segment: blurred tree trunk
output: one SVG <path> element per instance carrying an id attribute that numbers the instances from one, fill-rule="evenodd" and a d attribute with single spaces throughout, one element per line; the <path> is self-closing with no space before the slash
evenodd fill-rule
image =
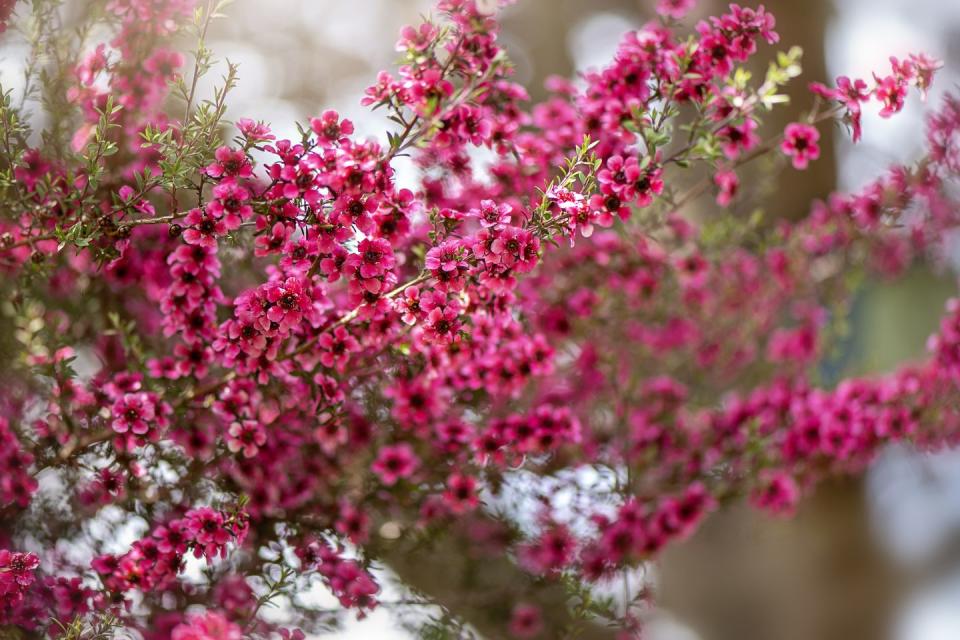
<path id="1" fill-rule="evenodd" d="M 787 124 L 800 118 L 812 106 L 813 97 L 808 88 L 810 81 L 832 82 L 827 70 L 824 32 L 832 16 L 833 0 L 762 0 L 750 0 L 742 4 L 753 6 L 763 4 L 776 16 L 776 29 L 780 35 L 780 42 L 773 47 L 776 51 L 786 51 L 797 45 L 803 49 L 802 67 L 804 74 L 787 85 L 786 92 L 790 99 L 789 105 L 776 109 L 767 116 L 761 135 L 766 138 L 780 133 Z M 821 134 L 821 157 L 801 173 L 788 168 L 773 182 L 768 181 L 769 192 L 760 202 L 771 219 L 784 218 L 796 219 L 807 214 L 812 200 L 825 197 L 836 187 L 837 167 L 832 124 L 827 123 L 819 127 Z M 755 58 L 753 70 L 755 78 L 762 79 L 770 58 L 761 54 Z M 749 184 L 752 177 L 762 179 L 763 165 L 762 161 L 743 176 L 745 184 Z"/>
<path id="2" fill-rule="evenodd" d="M 802 502 L 796 519 L 776 520 L 741 503 L 713 515 L 690 541 L 667 551 L 660 566 L 659 602 L 707 640 L 843 640 L 883 638 L 890 624 L 887 615 L 896 596 L 896 581 L 891 565 L 877 547 L 870 532 L 863 482 L 859 477 L 831 480 L 818 488 L 815 494 Z M 812 105 L 806 82 L 827 79 L 823 35 L 832 10 L 829 0 L 765 0 L 765 5 L 775 14 L 781 39 L 777 50 L 785 50 L 798 43 L 804 49 L 802 81 L 790 86 L 791 105 L 770 115 L 763 137 L 774 135 Z M 770 220 L 803 217 L 813 199 L 825 197 L 835 186 L 836 164 L 830 127 L 821 127 L 821 158 L 800 175 L 790 169 L 773 178 L 762 160 L 741 175 L 744 185 L 760 184 L 760 203 Z M 757 75 L 764 73 L 764 66 L 753 69 Z M 757 62 L 765 65 L 763 54 Z"/>
<path id="3" fill-rule="evenodd" d="M 714 514 L 691 541 L 667 551 L 662 563 L 660 603 L 682 621 L 692 626 L 704 640 L 837 640 L 876 639 L 884 637 L 889 626 L 887 616 L 896 597 L 893 571 L 871 538 L 862 480 L 854 478 L 835 479 L 820 486 L 814 495 L 803 501 L 796 517 L 789 520 L 772 519 L 742 503 Z"/>
<path id="4" fill-rule="evenodd" d="M 503 529 L 495 520 L 479 515 L 471 517 L 439 539 L 427 541 L 398 540 L 379 555 L 403 583 L 423 593 L 473 627 L 487 640 L 507 640 L 513 638 L 507 631 L 514 607 L 520 603 L 535 605 L 540 608 L 544 631 L 537 638 L 562 639 L 575 621 L 564 586 L 557 581 L 536 579 L 515 564 L 495 541 L 498 529 Z M 576 638 L 584 640 L 615 640 L 617 636 L 614 629 L 587 622 L 579 621 L 581 632 Z"/>
<path id="5" fill-rule="evenodd" d="M 572 30 L 587 17 L 603 13 L 617 14 L 626 18 L 638 26 L 653 16 L 652 9 L 653 3 L 642 0 L 555 0 L 522 0 L 504 13 L 501 41 L 508 50 L 518 72 L 518 79 L 528 90 L 533 101 L 539 101 L 548 96 L 543 83 L 551 75 L 572 77 L 575 67 L 569 46 L 569 37 Z"/>

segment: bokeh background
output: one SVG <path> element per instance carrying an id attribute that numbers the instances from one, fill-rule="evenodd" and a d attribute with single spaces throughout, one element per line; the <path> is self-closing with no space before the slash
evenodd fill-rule
<path id="1" fill-rule="evenodd" d="M 714 516 L 694 539 L 676 549 L 647 574 L 664 609 L 650 629 L 652 640 L 955 640 L 960 638 L 960 452 L 925 455 L 899 447 L 886 452 L 865 478 L 833 482 L 821 487 L 792 521 L 773 520 L 741 507 Z M 393 66 L 398 28 L 430 12 L 430 0 L 237 0 L 227 8 L 228 18 L 214 23 L 209 44 L 218 56 L 240 64 L 240 83 L 232 95 L 230 116 L 268 120 L 280 136 L 296 136 L 295 124 L 332 107 L 354 121 L 360 135 L 381 136 L 389 123 L 359 105 L 360 96 L 379 70 Z M 960 77 L 960 0 L 769 0 L 764 3 L 777 15 L 782 49 L 798 43 L 805 49 L 803 82 L 795 87 L 793 110 L 807 107 L 806 81 L 844 75 L 865 77 L 888 68 L 887 56 L 922 50 L 946 62 L 926 105 L 913 95 L 904 114 L 890 121 L 866 114 L 863 141 L 854 147 L 839 127 L 824 147 L 831 150 L 802 179 L 757 177 L 765 206 L 774 215 L 802 215 L 811 199 L 835 189 L 855 189 L 892 162 L 909 160 L 921 151 L 923 116 Z M 529 88 L 534 99 L 543 95 L 543 80 L 553 73 L 568 76 L 609 61 L 622 34 L 653 18 L 652 0 L 522 0 L 504 11 L 502 40 L 517 68 L 517 80 Z M 956 293 L 960 243 L 950 238 L 952 266 L 918 268 L 896 283 L 867 283 L 854 305 L 850 334 L 822 374 L 828 382 L 842 374 L 880 372 L 923 355 L 926 338 L 934 329 L 945 299 Z M 385 606 L 363 621 L 349 621 L 333 638 L 399 640 L 412 637 L 391 608 Z M 15 44 L 0 51 L 0 82 L 16 90 L 21 54 Z M 688 22 L 723 9 L 721 2 L 702 0 Z M 300 594 L 333 608 L 336 602 L 326 593 Z M 211 93 L 214 72 L 201 93 Z M 400 179 L 410 179 L 410 169 L 401 168 Z"/>

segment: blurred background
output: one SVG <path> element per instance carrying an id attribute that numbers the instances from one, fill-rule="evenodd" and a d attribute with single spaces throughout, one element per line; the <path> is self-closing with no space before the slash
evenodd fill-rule
<path id="1" fill-rule="evenodd" d="M 650 573 L 663 611 L 649 630 L 652 640 L 955 640 L 960 638 L 960 451 L 928 455 L 904 449 L 887 450 L 865 478 L 832 482 L 821 487 L 792 521 L 773 520 L 743 507 L 714 515 L 694 539 L 670 552 Z M 890 122 L 865 113 L 863 141 L 855 147 L 838 127 L 824 146 L 828 152 L 799 180 L 769 181 L 763 203 L 772 215 L 795 217 L 805 212 L 810 200 L 836 189 L 855 190 L 891 163 L 915 158 L 922 146 L 922 117 L 960 77 L 960 0 L 766 0 L 765 5 L 777 16 L 781 50 L 798 43 L 805 49 L 803 80 L 794 87 L 796 100 L 771 127 L 779 128 L 810 104 L 805 82 L 843 75 L 866 77 L 889 68 L 888 56 L 922 50 L 946 62 L 926 105 L 912 95 L 905 112 Z M 360 97 L 380 69 L 393 67 L 398 29 L 430 11 L 431 0 L 236 0 L 227 10 L 229 18 L 214 23 L 209 45 L 218 56 L 239 63 L 241 81 L 230 101 L 230 118 L 247 117 L 271 122 L 279 136 L 297 136 L 295 125 L 331 107 L 355 121 L 359 135 L 381 136 L 388 124 L 382 116 L 359 106 Z M 521 0 L 504 12 L 502 40 L 517 68 L 517 79 L 538 99 L 547 75 L 566 75 L 607 63 L 623 33 L 653 18 L 653 0 Z M 953 269 L 918 268 L 896 283 L 868 283 L 855 302 L 850 337 L 823 376 L 829 381 L 842 375 L 888 371 L 899 363 L 923 357 L 926 337 L 934 330 L 945 300 L 956 293 L 960 241 L 950 238 Z M 412 637 L 387 606 L 360 622 L 350 621 L 336 638 L 398 640 Z M 16 90 L 22 51 L 0 51 L 0 82 Z M 702 0 L 686 22 L 723 10 L 725 3 Z M 333 608 L 334 598 L 319 593 L 305 595 Z M 211 74 L 201 95 L 209 95 L 217 74 Z M 400 168 L 401 182 L 412 174 Z"/>
<path id="2" fill-rule="evenodd" d="M 888 450 L 865 478 L 833 482 L 820 488 L 792 521 L 773 520 L 742 507 L 715 515 L 694 539 L 670 552 L 651 573 L 663 612 L 649 630 L 654 640 L 870 640 L 955 640 L 960 637 L 960 451 L 927 456 L 907 449 Z M 889 68 L 888 56 L 923 50 L 947 63 L 926 105 L 914 96 L 903 115 L 888 122 L 871 113 L 865 116 L 863 141 L 855 148 L 841 129 L 833 130 L 832 149 L 800 180 L 784 180 L 765 185 L 764 205 L 772 215 L 795 217 L 804 213 L 810 201 L 835 189 L 854 190 L 893 162 L 910 160 L 921 152 L 923 116 L 960 77 L 960 0 L 769 0 L 764 3 L 777 16 L 782 50 L 799 43 L 804 49 L 804 77 L 793 89 L 794 103 L 771 127 L 779 128 L 809 105 L 806 82 L 843 75 L 866 77 Z M 293 125 L 332 107 L 353 120 L 361 134 L 381 137 L 387 122 L 359 105 L 359 97 L 380 69 L 392 67 L 397 30 L 430 11 L 430 0 L 237 0 L 229 9 L 230 19 L 217 22 L 210 46 L 220 55 L 241 64 L 241 82 L 232 100 L 232 114 L 273 122 L 279 135 L 297 135 Z M 528 87 L 534 100 L 543 96 L 543 80 L 554 73 L 567 76 L 608 62 L 622 35 L 653 17 L 653 0 L 521 0 L 504 12 L 502 40 L 517 68 L 517 81 Z M 935 328 L 944 300 L 955 293 L 957 277 L 951 270 L 918 269 L 896 283 L 868 283 L 855 303 L 850 338 L 843 344 L 837 361 L 824 371 L 825 378 L 886 371 L 903 362 L 923 357 L 926 338 Z M 390 640 L 411 637 L 389 609 L 382 609 L 363 622 L 350 622 L 337 638 Z M 723 10 L 726 3 L 702 0 L 687 21 Z M 960 265 L 959 250 L 953 252 L 953 265 Z"/>

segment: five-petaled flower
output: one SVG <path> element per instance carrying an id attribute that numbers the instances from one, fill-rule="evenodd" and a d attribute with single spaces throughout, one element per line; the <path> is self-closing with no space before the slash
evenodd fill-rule
<path id="1" fill-rule="evenodd" d="M 419 460 L 409 443 L 401 443 L 394 445 L 384 446 L 373 464 L 371 468 L 385 486 L 395 485 L 399 480 L 410 478 L 419 466 Z"/>
<path id="2" fill-rule="evenodd" d="M 784 131 L 784 138 L 781 144 L 781 149 L 784 154 L 792 158 L 793 168 L 800 170 L 806 169 L 810 161 L 820 157 L 820 148 L 818 143 L 820 136 L 819 132 L 814 126 L 801 123 L 792 123 L 787 125 Z"/>

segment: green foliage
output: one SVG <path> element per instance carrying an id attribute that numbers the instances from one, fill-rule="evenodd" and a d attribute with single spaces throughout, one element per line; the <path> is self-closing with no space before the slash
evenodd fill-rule
<path id="1" fill-rule="evenodd" d="M 110 614 L 102 614 L 84 619 L 78 616 L 68 623 L 64 623 L 58 620 L 53 620 L 57 633 L 54 637 L 58 640 L 109 640 L 116 637 L 116 632 L 124 626 L 117 618 Z"/>

